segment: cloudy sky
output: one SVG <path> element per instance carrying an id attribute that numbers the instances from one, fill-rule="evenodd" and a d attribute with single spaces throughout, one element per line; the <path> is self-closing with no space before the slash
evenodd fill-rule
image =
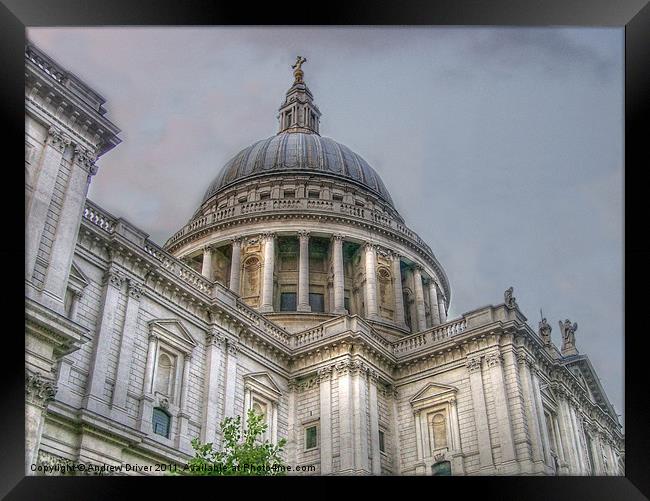
<path id="1" fill-rule="evenodd" d="M 568 318 L 579 323 L 576 339 L 578 350 L 589 355 L 617 412 L 623 414 L 623 77 L 624 33 L 623 28 L 192 28 L 28 28 L 28 38 L 105 97 L 108 117 L 121 128 L 123 143 L 99 160 L 100 169 L 91 186 L 89 197 L 117 216 L 124 217 L 162 244 L 191 217 L 208 185 L 226 161 L 246 145 L 277 132 L 276 112 L 292 80 L 291 65 L 298 54 L 306 57 L 305 78 L 322 113 L 321 132 L 352 148 L 369 162 L 382 177 L 407 224 L 429 243 L 448 274 L 452 289 L 451 318 L 483 305 L 503 302 L 503 291 L 512 284 L 518 303 L 536 330 L 541 308 L 553 327 L 553 341 L 561 343 L 558 320 Z"/>

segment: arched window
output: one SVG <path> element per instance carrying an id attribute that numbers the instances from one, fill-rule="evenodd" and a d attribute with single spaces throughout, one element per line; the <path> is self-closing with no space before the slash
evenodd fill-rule
<path id="1" fill-rule="evenodd" d="M 379 291 L 379 303 L 381 316 L 389 320 L 394 320 L 394 291 L 392 283 L 392 274 L 386 267 L 380 267 L 377 272 Z"/>
<path id="2" fill-rule="evenodd" d="M 170 429 L 171 421 L 171 416 L 164 410 L 160 408 L 154 408 L 152 417 L 153 433 L 169 438 Z"/>
<path id="3" fill-rule="evenodd" d="M 174 382 L 174 358 L 166 353 L 160 353 L 158 360 L 158 366 L 156 378 L 156 391 L 170 398 L 170 400 L 173 396 Z"/>

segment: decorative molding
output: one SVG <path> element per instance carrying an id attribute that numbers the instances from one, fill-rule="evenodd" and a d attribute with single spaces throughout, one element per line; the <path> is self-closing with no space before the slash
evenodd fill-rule
<path id="1" fill-rule="evenodd" d="M 66 136 L 64 134 L 62 130 L 56 127 L 52 126 L 48 130 L 48 140 L 50 145 L 54 148 L 60 152 L 63 152 L 68 145 L 71 144 L 71 140 Z"/>
<path id="2" fill-rule="evenodd" d="M 87 172 L 92 176 L 96 174 L 98 169 L 95 164 L 97 157 L 92 151 L 87 148 L 77 145 L 74 150 L 74 162 L 79 165 Z"/>
<path id="3" fill-rule="evenodd" d="M 471 373 L 476 372 L 481 370 L 481 357 L 479 356 L 475 356 L 471 357 L 468 357 L 466 362 L 466 366 L 469 372 Z"/>
<path id="4" fill-rule="evenodd" d="M 104 277 L 104 284 L 108 284 L 118 289 L 120 289 L 125 280 L 125 276 L 113 269 L 106 270 Z"/>
<path id="5" fill-rule="evenodd" d="M 37 406 L 45 408 L 50 401 L 53 400 L 57 391 L 57 387 L 54 382 L 45 378 L 39 373 L 25 373 L 25 386 L 26 402 Z"/>
<path id="6" fill-rule="evenodd" d="M 491 352 L 493 353 L 486 354 L 485 359 L 486 357 L 486 362 L 488 367 L 493 367 L 501 364 L 503 359 L 502 355 L 498 352 Z"/>
<path id="7" fill-rule="evenodd" d="M 140 300 L 144 290 L 144 284 L 133 280 L 129 278 L 128 285 L 128 291 L 129 297 L 135 300 Z"/>

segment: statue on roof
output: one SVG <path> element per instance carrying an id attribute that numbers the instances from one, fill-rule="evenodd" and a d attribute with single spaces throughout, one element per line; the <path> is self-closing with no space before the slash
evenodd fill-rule
<path id="1" fill-rule="evenodd" d="M 539 323 L 539 335 L 545 345 L 549 345 L 551 342 L 551 335 L 552 327 L 548 323 L 546 318 L 542 318 L 542 319 Z"/>
<path id="2" fill-rule="evenodd" d="M 513 295 L 514 287 L 510 287 L 505 291 L 504 296 L 504 302 L 507 308 L 513 309 L 518 307 L 515 297 Z"/>
<path id="3" fill-rule="evenodd" d="M 563 354 L 573 354 L 577 352 L 575 345 L 575 332 L 578 327 L 577 323 L 572 324 L 570 320 L 566 318 L 565 322 L 559 321 L 560 330 L 562 334 L 562 338 L 563 342 L 562 345 L 561 350 Z"/>

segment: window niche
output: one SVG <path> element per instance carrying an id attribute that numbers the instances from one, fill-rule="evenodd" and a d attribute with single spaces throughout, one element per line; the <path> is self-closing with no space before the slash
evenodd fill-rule
<path id="1" fill-rule="evenodd" d="M 149 341 L 142 399 L 142 404 L 140 408 L 139 425 L 140 430 L 170 445 L 186 450 L 191 450 L 187 433 L 188 426 L 187 395 L 189 386 L 191 357 L 196 343 L 187 329 L 176 319 L 157 319 L 149 322 Z"/>
<path id="2" fill-rule="evenodd" d="M 246 424 L 247 418 L 248 410 L 253 410 L 258 414 L 263 416 L 263 421 L 267 426 L 266 432 L 262 435 L 261 439 L 271 441 L 271 443 L 276 444 L 278 439 L 278 407 L 282 394 L 279 387 L 275 383 L 268 373 L 264 372 L 252 373 L 244 376 L 244 421 Z"/>
<path id="3" fill-rule="evenodd" d="M 462 472 L 462 462 L 460 456 L 460 435 L 456 402 L 457 388 L 439 383 L 429 383 L 416 394 L 410 401 L 413 410 L 416 433 L 416 446 L 418 462 L 417 469 L 423 473 L 436 474 L 433 466 L 443 461 L 449 461 L 452 468 L 457 474 Z"/>

